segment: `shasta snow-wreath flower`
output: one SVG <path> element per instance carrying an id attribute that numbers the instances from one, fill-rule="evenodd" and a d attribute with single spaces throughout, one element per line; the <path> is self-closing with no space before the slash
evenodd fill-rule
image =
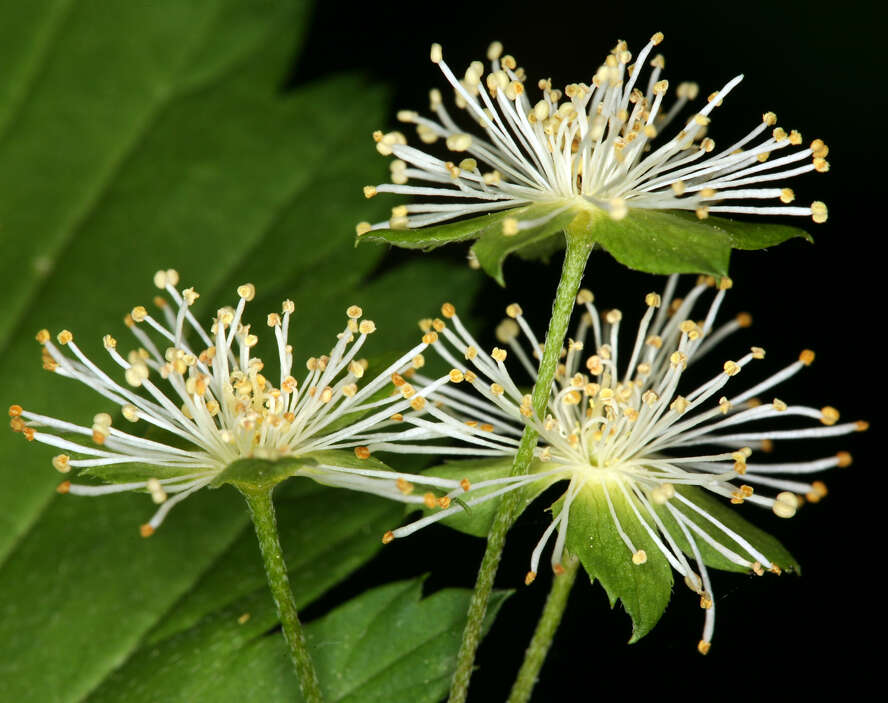
<path id="1" fill-rule="evenodd" d="M 531 204 L 551 206 L 533 218 L 508 217 L 502 220 L 502 233 L 509 236 L 540 225 L 566 211 L 606 212 L 614 219 L 622 219 L 630 209 L 694 211 L 701 220 L 711 213 L 811 216 L 818 224 L 827 220 L 827 207 L 820 201 L 795 206 L 795 193 L 782 182 L 807 171 L 827 172 L 827 146 L 817 138 L 805 147 L 800 132 L 779 127 L 774 112 L 765 112 L 760 123 L 741 138 L 721 148 L 707 135 L 712 113 L 744 78 L 741 74 L 730 80 L 669 137 L 663 136 L 685 106 L 698 98 L 697 84 L 681 83 L 675 92 L 677 99 L 667 110 L 668 81 L 660 77 L 666 61 L 661 55 L 648 58 L 664 36 L 658 31 L 634 59 L 625 42 L 620 41 L 587 83 L 575 83 L 557 90 L 548 78 L 537 83 L 542 96 L 532 103 L 525 72 L 497 41 L 487 50 L 488 73 L 480 61 L 472 61 L 461 79 L 447 66 L 440 44 L 432 45 L 431 57 L 455 92 L 455 104 L 480 130 L 468 131 L 456 123 L 437 88 L 430 93 L 431 119 L 409 109 L 398 112 L 399 121 L 414 125 L 420 141 L 426 146 L 442 140 L 453 157 L 445 160 L 409 144 L 406 136 L 398 131 L 374 133 L 379 153 L 391 157 L 391 182 L 364 188 L 367 198 L 384 193 L 418 196 L 419 201 L 393 207 L 390 219 L 376 223 L 362 222 L 356 227 L 359 235 L 378 229 L 421 228 L 465 216 L 504 211 Z"/>
<path id="2" fill-rule="evenodd" d="M 432 492 L 414 493 L 414 483 L 440 489 L 462 491 L 463 482 L 392 472 L 369 457 L 376 444 L 396 453 L 402 440 L 421 440 L 438 436 L 433 423 L 420 424 L 427 396 L 450 379 L 446 376 L 418 390 L 406 380 L 424 363 L 422 353 L 428 345 L 428 336 L 370 380 L 364 378 L 368 364 L 357 356 L 376 327 L 356 305 L 346 310 L 347 322 L 329 354 L 308 359 L 303 379 L 297 382 L 288 332 L 296 306 L 285 300 L 280 313 L 270 313 L 265 321 L 275 337 L 278 367 L 273 376 L 262 360 L 252 355 L 258 339 L 244 319 L 245 305 L 256 295 L 253 284 L 239 286 L 237 306 L 219 309 L 208 332 L 189 310 L 200 295 L 192 288 L 178 290 L 179 274 L 171 270 L 157 272 L 153 282 L 170 297 L 154 299 L 162 317 L 158 320 L 143 306 L 135 306 L 125 319 L 139 346 L 121 354 L 117 340 L 106 334 L 103 346 L 122 377 L 119 382 L 85 355 L 67 329 L 57 334 L 55 343 L 47 329 L 38 333 L 45 369 L 90 386 L 120 412 L 128 429 L 117 427 L 109 411 L 98 412 L 87 426 L 65 421 L 13 405 L 9 410 L 12 430 L 62 451 L 51 463 L 62 474 L 76 468 L 111 482 L 104 486 L 62 482 L 59 492 L 91 496 L 134 490 L 147 491 L 160 507 L 142 529 L 143 537 L 152 534 L 175 504 L 208 485 L 231 463 L 243 458 L 276 459 L 306 456 L 312 459 L 295 473 L 325 484 L 376 494 L 396 500 L 431 505 L 450 505 Z"/>
<path id="3" fill-rule="evenodd" d="M 663 294 L 646 295 L 647 309 L 627 350 L 620 333 L 622 315 L 618 309 L 599 314 L 590 291 L 581 290 L 577 302 L 587 310 L 563 354 L 543 418 L 534 413 L 531 396 L 520 389 L 506 362 L 514 358 L 533 381 L 542 346 L 515 303 L 496 333 L 504 347 L 486 352 L 462 323 L 452 306 L 445 305 L 433 349 L 453 367 L 450 380 L 473 387 L 439 386 L 428 393 L 430 414 L 451 427 L 450 435 L 476 447 L 477 455 L 508 456 L 515 454 L 524 426 L 530 425 L 539 434 L 530 475 L 487 480 L 483 489 L 472 489 L 455 505 L 390 532 L 383 541 L 401 537 L 509 491 L 524 488 L 533 496 L 556 481 L 568 481 L 563 496 L 553 505 L 553 520 L 532 552 L 527 582 L 534 580 L 545 547 L 554 535 L 551 566 L 559 574 L 565 547 L 578 556 L 591 575 L 620 597 L 613 573 L 631 574 L 633 569 L 672 567 L 701 599 L 706 616 L 700 652 L 709 651 L 716 611 L 707 565 L 759 573 L 781 570 L 777 560 L 791 559 L 775 541 L 738 518 L 713 495 L 734 504 L 753 503 L 788 519 L 803 502 L 818 502 L 826 493 L 824 483 L 807 479 L 813 473 L 851 463 L 847 451 L 811 460 L 771 463 L 759 459 L 775 440 L 831 438 L 867 428 L 866 422 L 839 423 L 837 410 L 790 404 L 770 395 L 771 390 L 812 363 L 815 354 L 808 349 L 784 368 L 740 391 L 734 378 L 766 355 L 758 346 L 718 365 L 718 372 L 696 387 L 686 387 L 684 372 L 732 332 L 751 323 L 747 314 L 716 327 L 716 317 L 730 282 L 724 279 L 702 319 L 689 317 L 699 298 L 714 286 L 714 279 L 700 281 L 683 299 L 674 297 L 678 277 L 672 276 Z M 761 421 L 784 422 L 781 429 L 756 427 Z M 416 376 L 417 387 L 434 381 Z M 583 531 L 588 523 L 596 526 L 592 534 Z M 664 591 L 667 602 L 671 577 Z"/>

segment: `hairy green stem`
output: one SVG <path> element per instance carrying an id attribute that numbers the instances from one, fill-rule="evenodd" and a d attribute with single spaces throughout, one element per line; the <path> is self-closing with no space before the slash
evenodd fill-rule
<path id="1" fill-rule="evenodd" d="M 505 495 L 502 499 L 487 539 L 487 544 L 469 606 L 467 621 L 457 659 L 457 665 L 452 681 L 448 703 L 465 703 L 488 602 L 508 531 L 516 517 L 522 495 L 518 490 Z M 566 234 L 566 252 L 535 385 L 532 392 L 533 406 L 537 415 L 543 417 L 569 323 L 588 257 L 594 244 L 582 236 L 575 236 L 569 230 Z M 527 475 L 537 441 L 537 433 L 532 427 L 526 426 L 511 471 L 512 476 Z"/>
<path id="2" fill-rule="evenodd" d="M 554 576 L 543 612 L 538 622 L 532 639 L 525 653 L 525 657 L 508 699 L 508 703 L 527 703 L 530 699 L 533 690 L 557 629 L 562 619 L 569 595 L 576 578 L 579 562 L 576 556 L 566 554 L 562 562 L 563 572 Z"/>
<path id="3" fill-rule="evenodd" d="M 248 505 L 259 543 L 269 586 L 275 602 L 291 657 L 296 669 L 303 697 L 306 703 L 324 703 L 317 674 L 308 649 L 289 582 L 288 574 L 279 540 L 272 497 L 273 487 L 249 489 L 240 487 Z"/>

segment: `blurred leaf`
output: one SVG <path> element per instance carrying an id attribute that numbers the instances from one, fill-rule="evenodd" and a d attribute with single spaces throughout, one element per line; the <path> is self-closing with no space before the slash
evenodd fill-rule
<path id="1" fill-rule="evenodd" d="M 367 204 L 351 195 L 379 176 L 374 165 L 361 157 L 364 135 L 383 119 L 384 94 L 356 77 L 337 77 L 282 93 L 278 89 L 302 29 L 308 3 L 297 0 L 215 0 L 199 3 L 163 0 L 150 3 L 46 2 L 0 4 L 0 57 L 5 61 L 0 97 L 0 237 L 2 274 L 16 283 L 0 303 L 0 393 L 4 401 L 82 423 L 114 407 L 83 386 L 43 372 L 33 334 L 38 328 L 70 328 L 87 354 L 102 360 L 101 335 L 129 338 L 121 316 L 135 304 L 151 301 L 153 271 L 173 266 L 203 294 L 193 311 L 202 321 L 235 299 L 234 286 L 254 280 L 259 294 L 246 313 L 257 329 L 286 296 L 297 303 L 290 336 L 297 358 L 329 351 L 350 303 L 360 303 L 378 324 L 374 353 L 382 354 L 413 342 L 419 334 L 412 320 L 426 315 L 446 298 L 467 305 L 480 279 L 476 272 L 439 262 L 415 261 L 374 276 L 384 252 L 374 248 L 353 249 L 352 223 L 367 212 Z M 0 475 L 7 489 L 0 496 L 0 701 L 79 701 L 150 638 L 170 633 L 246 592 L 231 577 L 243 571 L 248 587 L 265 597 L 248 546 L 253 540 L 242 503 L 233 490 L 203 491 L 176 508 L 155 538 L 140 540 L 137 527 L 152 510 L 145 495 L 120 495 L 94 499 L 54 496 L 58 476 L 49 466 L 50 450 L 0 432 Z M 305 592 L 312 598 L 368 558 L 377 546 L 382 518 L 365 545 L 344 549 L 347 556 Z M 329 519 L 349 511 L 356 496 L 337 492 Z M 343 98 L 360 92 L 360 104 Z"/>
<path id="2" fill-rule="evenodd" d="M 470 595 L 468 590 L 446 589 L 421 600 L 422 580 L 388 584 L 358 596 L 305 628 L 326 700 L 332 703 L 434 703 L 447 694 Z M 281 633 L 267 630 L 274 621 L 269 594 L 258 594 L 199 622 L 195 627 L 141 653 L 90 696 L 90 702 L 167 702 L 266 703 L 302 700 Z M 508 594 L 495 592 L 485 623 L 485 632 Z M 249 612 L 248 621 L 238 617 Z"/>

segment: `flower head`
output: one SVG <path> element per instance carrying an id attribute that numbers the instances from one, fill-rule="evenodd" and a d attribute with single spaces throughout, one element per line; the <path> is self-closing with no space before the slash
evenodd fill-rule
<path id="1" fill-rule="evenodd" d="M 539 99 L 532 103 L 525 72 L 497 41 L 488 48 L 489 71 L 485 76 L 483 63 L 473 60 L 460 80 L 445 62 L 440 44 L 432 45 L 431 57 L 455 91 L 455 103 L 482 132 L 463 130 L 451 116 L 438 89 L 430 92 L 431 119 L 408 109 L 398 113 L 398 120 L 415 126 L 420 141 L 427 146 L 442 140 L 454 157 L 446 161 L 410 145 L 402 132 L 374 133 L 379 153 L 392 156 L 391 183 L 365 187 L 366 197 L 385 192 L 439 199 L 396 206 L 389 221 L 358 225 L 359 235 L 375 229 L 418 228 L 473 214 L 495 212 L 535 203 L 555 206 L 542 215 L 547 220 L 568 209 L 605 211 L 614 219 L 623 219 L 630 208 L 693 211 L 701 219 L 715 213 L 806 215 L 821 223 L 827 219 L 827 208 L 821 201 L 797 207 L 792 189 L 773 183 L 812 170 L 824 172 L 829 168 L 826 145 L 818 138 L 805 147 L 800 132 L 779 127 L 774 112 L 765 112 L 760 123 L 742 138 L 719 150 L 707 133 L 712 113 L 744 78 L 738 75 L 713 94 L 679 129 L 667 130 L 685 106 L 697 99 L 699 90 L 695 83 L 681 83 L 675 91 L 676 101 L 667 108 L 668 81 L 660 77 L 665 64 L 663 55 L 650 56 L 663 37 L 658 31 L 634 60 L 625 42 L 620 41 L 587 83 L 574 83 L 557 90 L 548 79 L 538 81 Z M 511 235 L 540 224 L 538 220 L 503 219 L 502 234 Z M 775 204 L 758 205 L 764 199 Z"/>
<path id="2" fill-rule="evenodd" d="M 105 372 L 78 347 L 71 332 L 63 329 L 54 340 L 46 329 L 38 333 L 45 369 L 90 386 L 121 413 L 126 429 L 120 428 L 110 412 L 96 413 L 91 424 L 80 425 L 14 406 L 9 411 L 13 431 L 63 451 L 52 459 L 52 465 L 63 474 L 74 468 L 112 482 L 107 485 L 83 485 L 64 481 L 59 492 L 93 496 L 131 490 L 147 491 L 160 508 L 142 530 L 143 537 L 152 534 L 175 504 L 214 481 L 227 466 L 240 459 L 309 458 L 293 475 L 307 476 L 319 482 L 377 494 L 405 502 L 434 503 L 437 498 L 414 494 L 412 481 L 448 490 L 460 485 L 458 481 L 438 481 L 390 471 L 369 456 L 376 445 L 398 452 L 399 442 L 435 437 L 432 425 L 418 426 L 428 394 L 449 381 L 447 376 L 418 390 L 406 380 L 425 362 L 421 352 L 428 346 L 428 337 L 371 379 L 364 378 L 369 364 L 357 355 L 376 328 L 357 305 L 347 308 L 345 325 L 330 353 L 308 359 L 299 382 L 287 334 L 295 308 L 293 301 L 284 301 L 281 312 L 267 315 L 266 322 L 275 337 L 278 367 L 274 377 L 253 353 L 259 339 L 244 319 L 245 305 L 256 295 L 253 284 L 239 285 L 237 306 L 219 309 L 208 332 L 189 310 L 200 295 L 192 288 L 178 290 L 178 273 L 169 270 L 158 272 L 153 281 L 169 298 L 155 297 L 160 319 L 136 305 L 124 320 L 136 339 L 137 348 L 121 353 L 117 340 L 106 334 L 102 344 L 119 373 Z"/>
<path id="3" fill-rule="evenodd" d="M 752 503 L 787 519 L 805 502 L 817 502 L 827 493 L 823 482 L 808 480 L 812 473 L 851 463 L 847 452 L 810 460 L 775 463 L 760 460 L 775 440 L 828 438 L 866 429 L 866 422 L 838 423 L 839 413 L 832 407 L 815 408 L 787 403 L 771 394 L 774 388 L 812 363 L 815 354 L 807 349 L 787 367 L 738 391 L 735 377 L 766 355 L 758 346 L 718 365 L 718 371 L 697 387 L 686 387 L 686 370 L 732 332 L 751 323 L 745 314 L 717 327 L 716 317 L 730 282 L 724 279 L 701 321 L 690 316 L 698 300 L 715 285 L 714 279 L 700 281 L 683 299 L 675 297 L 676 277 L 672 277 L 662 295 L 651 293 L 645 297 L 647 309 L 627 350 L 620 335 L 621 313 L 615 309 L 599 315 L 590 292 L 581 290 L 577 302 L 587 310 L 563 354 L 543 417 L 535 413 L 531 396 L 523 392 L 505 364 L 513 356 L 533 380 L 541 345 L 516 304 L 496 332 L 503 346 L 486 353 L 455 315 L 432 348 L 455 367 L 451 374 L 474 387 L 468 392 L 447 385 L 430 394 L 438 420 L 451 426 L 451 435 L 476 446 L 480 455 L 514 454 L 523 427 L 529 425 L 539 434 L 531 475 L 498 479 L 501 490 L 477 496 L 472 489 L 462 501 L 475 506 L 502 492 L 535 485 L 537 493 L 558 479 L 569 482 L 563 496 L 553 507 L 554 519 L 532 553 L 527 582 L 534 580 L 546 543 L 555 535 L 551 564 L 558 574 L 565 547 L 577 555 L 593 576 L 626 602 L 620 579 L 636 569 L 650 569 L 649 576 L 674 569 L 699 596 L 707 615 L 699 651 L 707 652 L 714 628 L 714 599 L 706 566 L 774 573 L 794 562 L 777 543 L 736 516 L 719 498 L 734 504 Z M 393 531 L 398 538 L 463 509 L 455 506 Z M 785 424 L 781 429 L 762 428 L 761 420 Z M 672 578 L 665 582 L 665 607 Z"/>

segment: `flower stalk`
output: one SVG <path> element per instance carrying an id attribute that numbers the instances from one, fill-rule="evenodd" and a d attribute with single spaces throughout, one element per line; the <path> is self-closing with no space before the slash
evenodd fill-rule
<path id="1" fill-rule="evenodd" d="M 296 669 L 303 697 L 307 703 L 324 703 L 317 673 L 308 649 L 292 592 L 278 534 L 272 496 L 273 487 L 247 488 L 241 485 L 240 489 L 246 500 L 257 536 L 270 590 L 274 599 L 292 661 Z"/>
<path id="2" fill-rule="evenodd" d="M 475 657 L 481 636 L 483 622 L 505 541 L 506 534 L 516 518 L 520 503 L 520 492 L 512 492 L 504 496 L 493 522 L 469 607 L 467 621 L 459 651 L 448 703 L 463 703 L 466 699 Z M 565 256 L 535 385 L 532 392 L 533 406 L 538 415 L 542 415 L 546 407 L 573 309 L 588 258 L 595 243 L 580 232 L 573 231 L 570 224 L 565 231 L 566 247 Z M 527 475 L 537 443 L 537 431 L 528 424 L 523 431 L 521 442 L 510 473 L 512 477 Z"/>
<path id="3" fill-rule="evenodd" d="M 577 573 L 579 561 L 575 556 L 566 554 L 562 563 L 563 571 L 553 577 L 553 582 L 542 613 L 531 641 L 526 651 L 524 660 L 515 681 L 507 703 L 527 703 L 530 699 L 540 671 L 550 648 L 555 634 L 561 622 Z"/>

